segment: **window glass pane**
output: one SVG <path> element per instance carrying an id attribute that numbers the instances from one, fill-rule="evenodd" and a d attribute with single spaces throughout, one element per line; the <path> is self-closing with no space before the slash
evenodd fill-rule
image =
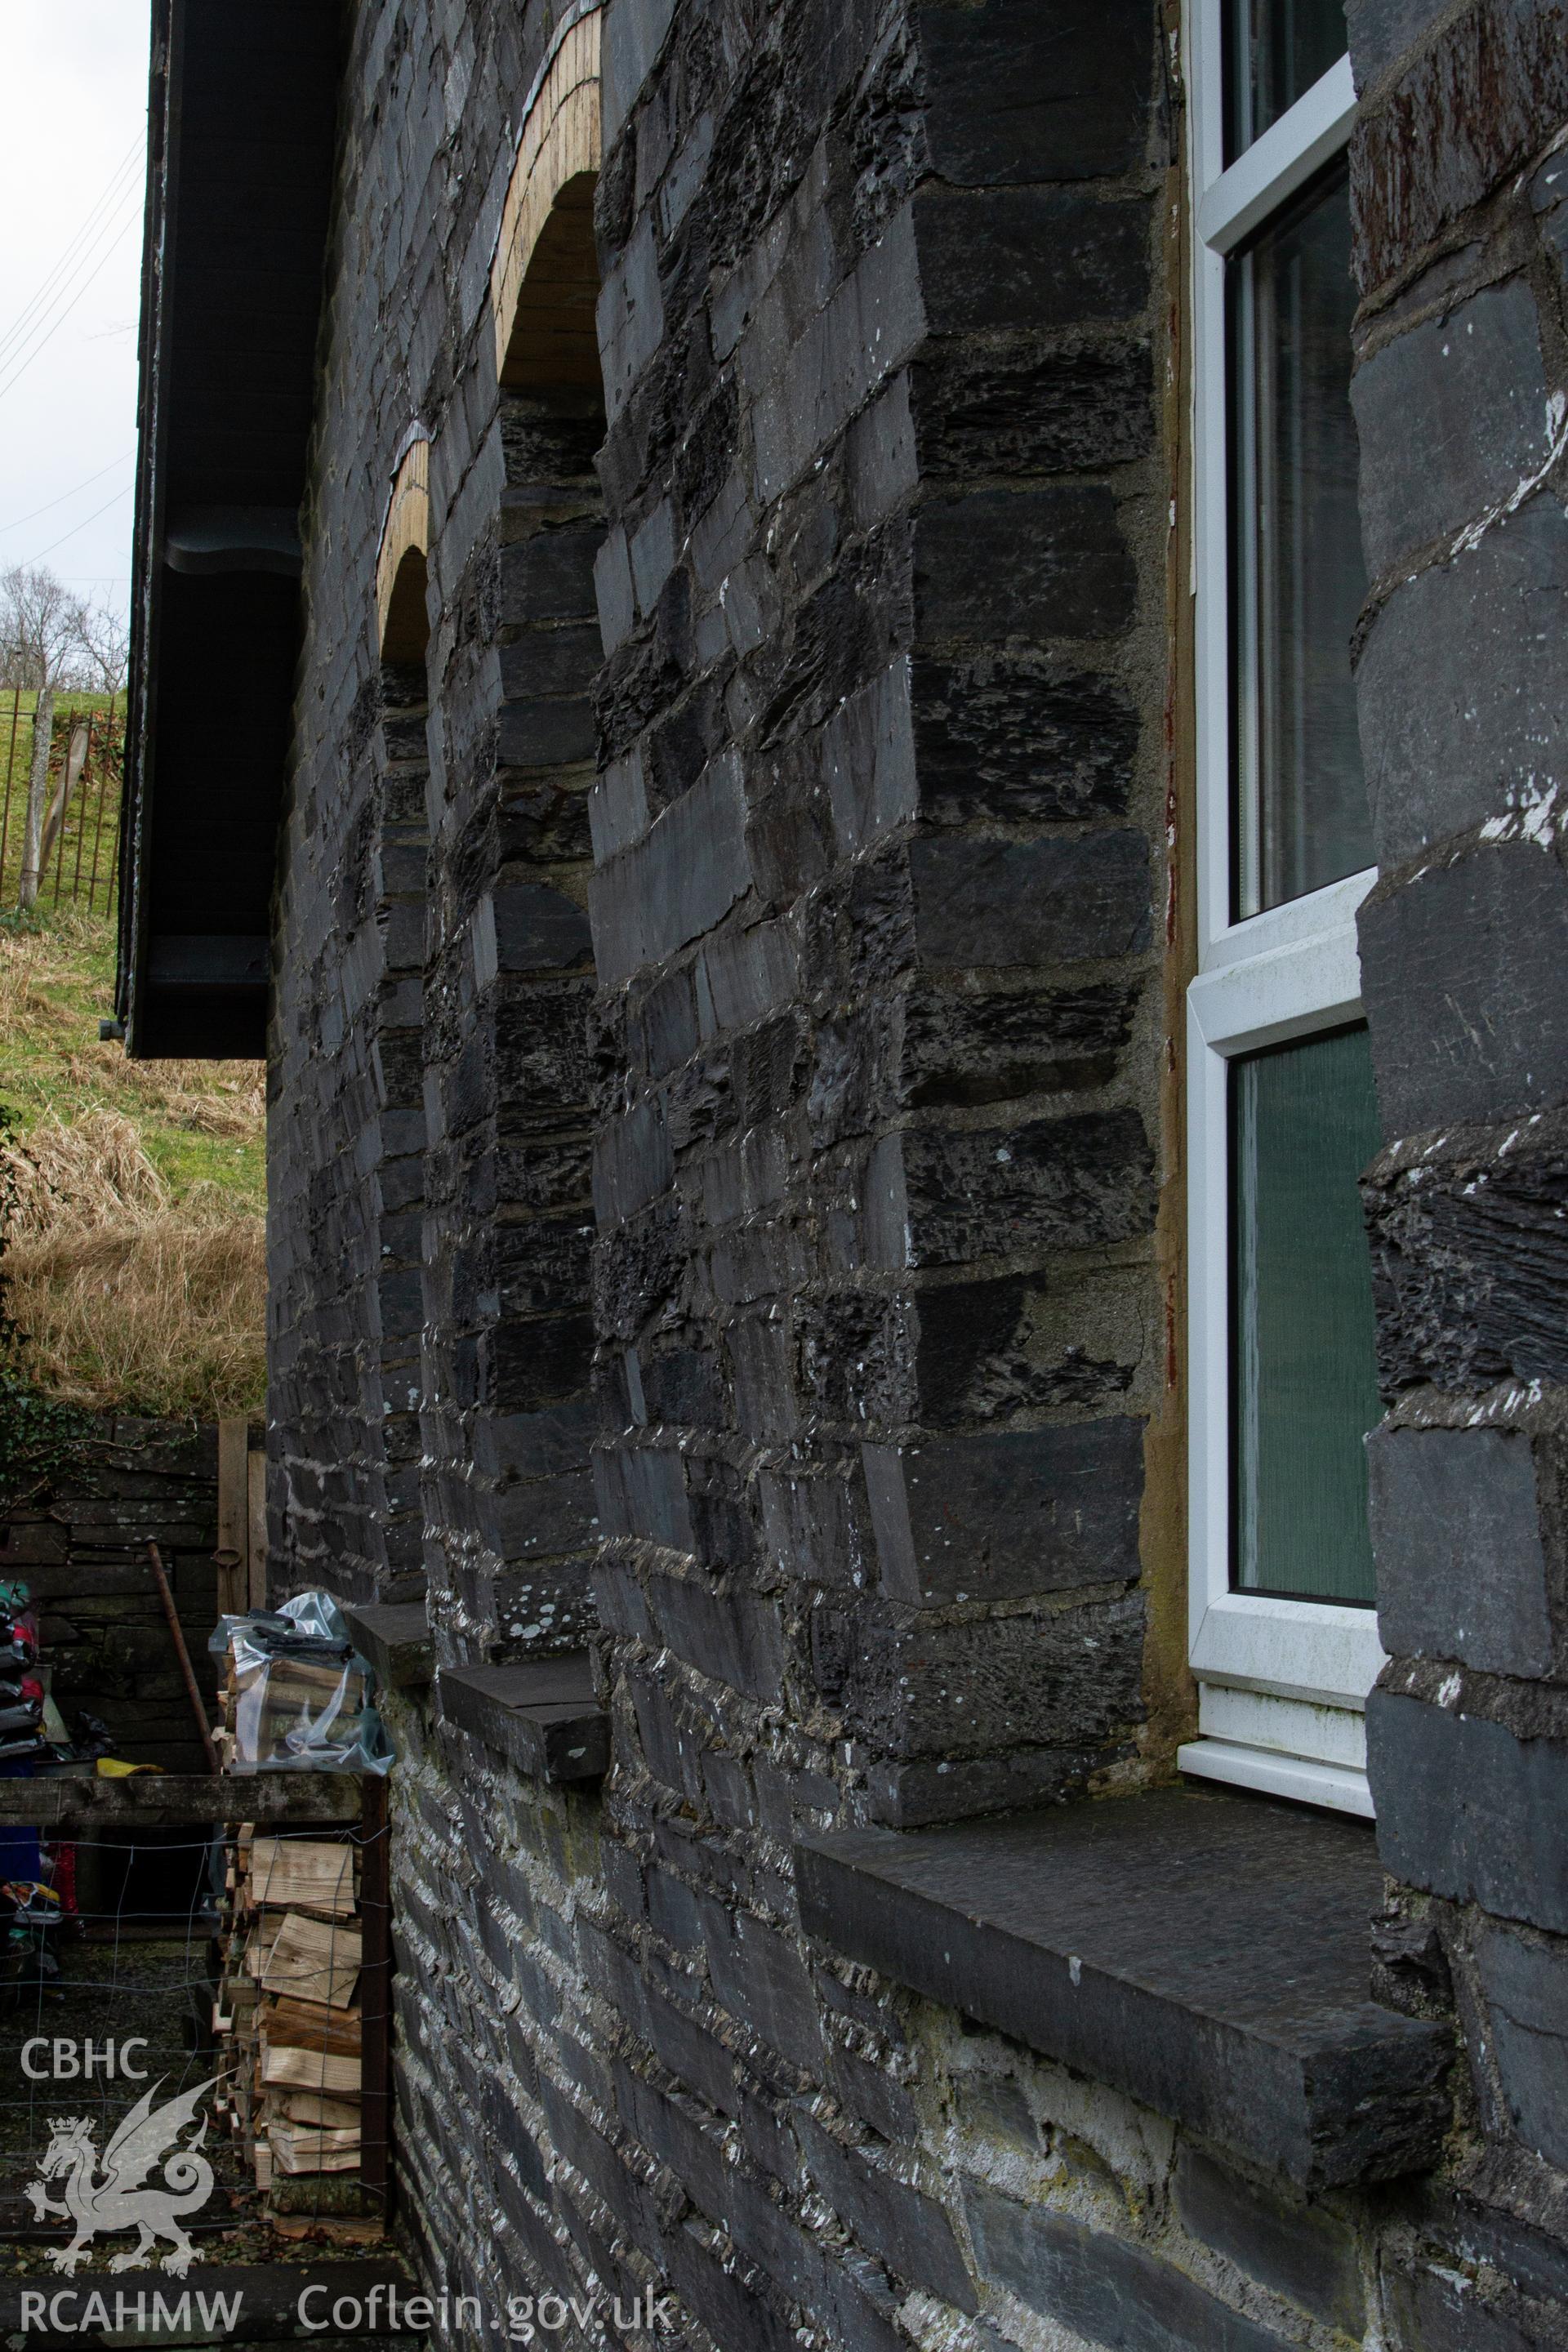
<path id="1" fill-rule="evenodd" d="M 1373 863 L 1371 831 L 1356 721 L 1349 645 L 1366 589 L 1357 507 L 1357 445 L 1349 395 L 1352 310 L 1348 174 L 1342 163 L 1280 215 L 1230 268 L 1230 294 L 1236 916 L 1248 916 L 1338 879 Z"/>
<path id="2" fill-rule="evenodd" d="M 1347 24 L 1343 0 L 1226 0 L 1225 64 L 1227 164 L 1293 105 L 1347 50 Z"/>
<path id="3" fill-rule="evenodd" d="M 1236 1061 L 1230 1074 L 1233 1204 L 1235 1582 L 1240 1589 L 1371 1604 L 1375 1592 L 1367 1517 L 1364 1436 L 1379 1418 L 1370 1268 L 1356 1180 L 1381 1143 L 1366 1030 L 1358 1027 Z"/>

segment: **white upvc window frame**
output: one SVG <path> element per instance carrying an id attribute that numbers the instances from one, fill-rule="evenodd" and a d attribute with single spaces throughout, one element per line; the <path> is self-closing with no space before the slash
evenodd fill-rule
<path id="1" fill-rule="evenodd" d="M 1221 0 L 1188 0 L 1185 28 L 1193 205 L 1194 644 L 1196 663 L 1198 971 L 1187 997 L 1189 1241 L 1189 1655 L 1200 1693 L 1199 1738 L 1178 1751 L 1183 1770 L 1370 1817 L 1363 1725 L 1365 1698 L 1384 1662 L 1374 1610 L 1232 1590 L 1230 1127 L 1227 1066 L 1236 1056 L 1352 1023 L 1362 1015 L 1355 913 L 1376 876 L 1372 868 L 1243 920 L 1232 920 L 1231 657 L 1226 259 L 1346 146 L 1356 107 L 1348 55 L 1225 169 Z"/>

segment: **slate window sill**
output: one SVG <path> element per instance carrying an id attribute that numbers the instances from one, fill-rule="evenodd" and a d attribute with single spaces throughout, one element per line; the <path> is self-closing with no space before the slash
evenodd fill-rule
<path id="1" fill-rule="evenodd" d="M 443 1667 L 436 1684 L 441 1717 L 472 1734 L 526 1777 L 558 1784 L 577 1784 L 602 1780 L 609 1763 L 609 1717 L 595 1699 L 587 1654 L 584 1652 L 511 1665 Z"/>
<path id="2" fill-rule="evenodd" d="M 1451 2049 L 1445 2029 L 1388 2011 L 1369 1999 L 1369 1921 L 1382 1903 L 1383 1875 L 1370 1829 L 1232 1791 L 1166 1790 L 931 1830 L 840 1832 L 796 1846 L 803 1925 L 837 1951 L 980 2021 L 1311 2188 L 1388 2179 L 1433 2164 L 1449 2117 L 1445 2079 Z"/>
<path id="3" fill-rule="evenodd" d="M 374 1669 L 379 1680 L 386 1687 L 415 1690 L 428 1685 L 434 1677 L 434 1650 L 424 1601 L 395 1604 L 344 1604 L 342 1613 L 354 1647 Z"/>

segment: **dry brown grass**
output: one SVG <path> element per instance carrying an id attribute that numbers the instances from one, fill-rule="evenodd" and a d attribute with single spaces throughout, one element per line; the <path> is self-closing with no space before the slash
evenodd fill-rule
<path id="1" fill-rule="evenodd" d="M 6 1254 L 6 1305 L 29 1339 L 28 1373 L 49 1394 L 95 1408 L 203 1418 L 257 1412 L 265 1399 L 265 1254 L 263 1220 L 253 1215 L 205 1223 L 166 1211 L 142 1220 L 85 1228 L 60 1225 L 40 1237 L 15 1239 Z"/>
<path id="2" fill-rule="evenodd" d="M 98 1021 L 113 1002 L 114 937 L 107 920 L 64 909 L 37 930 L 5 926 L 0 935 L 0 1095 L 18 1122 L 10 1159 L 16 1202 L 3 1263 L 6 1308 L 29 1337 L 28 1378 L 54 1395 L 100 1408 L 197 1415 L 257 1412 L 264 1402 L 264 1076 L 258 1063 L 131 1062 L 119 1044 L 99 1042 Z"/>
<path id="3" fill-rule="evenodd" d="M 51 1395 L 95 1408 L 201 1417 L 258 1411 L 265 1398 L 265 1221 L 211 1185 L 172 1205 L 167 1184 L 144 1152 L 133 1120 L 101 1108 L 68 1123 L 47 1118 L 3 1155 L 15 1179 L 15 1208 L 4 1262 L 6 1308 L 28 1338 L 28 1375 Z"/>

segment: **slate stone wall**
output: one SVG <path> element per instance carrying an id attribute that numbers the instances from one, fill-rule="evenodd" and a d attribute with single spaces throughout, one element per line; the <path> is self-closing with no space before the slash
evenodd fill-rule
<path id="1" fill-rule="evenodd" d="M 426 1581 L 438 1663 L 453 1667 L 592 1641 L 613 1723 L 603 1794 L 523 1782 L 427 1703 L 391 1705 L 405 2218 L 441 2283 L 486 2295 L 668 2287 L 678 2306 L 660 2343 L 974 2351 L 1108 2342 L 1399 2349 L 1551 2342 L 1563 2235 L 1538 2200 L 1533 2221 L 1474 2194 L 1502 2142 L 1477 2110 L 1436 2184 L 1304 2200 L 1170 2124 L 808 1945 L 795 1908 L 792 1847 L 835 1820 L 913 1824 L 1122 1786 L 1161 1770 L 1184 1727 L 1179 1666 L 1180 53 L 1173 21 L 1131 3 L 1041 11 L 1031 0 L 613 0 L 604 17 L 603 414 L 593 395 L 498 393 L 488 268 L 527 96 L 572 10 L 497 0 L 391 0 L 354 11 L 312 488 L 302 685 L 279 919 L 274 1054 L 273 1556 L 299 1577 L 396 1594 Z M 1373 1222 L 1389 1250 L 1427 1217 L 1444 1244 L 1411 1244 L 1391 1366 L 1441 1344 L 1489 1368 L 1500 1316 L 1551 1342 L 1539 1248 L 1463 1253 L 1535 1213 L 1517 1191 L 1407 1181 L 1396 1154 L 1376 1173 Z M 1390 1133 L 1421 1136 L 1419 1061 L 1465 1037 L 1436 983 L 1408 1054 L 1398 1045 L 1422 959 L 1471 952 L 1440 908 L 1412 953 L 1425 905 L 1393 750 L 1371 759 L 1388 874 L 1367 923 L 1368 990 Z M 424 741 L 382 677 L 373 583 L 395 461 L 416 423 L 431 439 L 431 628 Z M 1466 1666 L 1488 1700 L 1547 1673 L 1558 1570 L 1527 1508 L 1542 1447 L 1495 1471 L 1523 1599 L 1488 1609 Z M 1379 632 L 1431 588 L 1404 518 L 1436 496 L 1368 460 L 1369 537 L 1384 601 L 1360 656 L 1368 727 L 1430 724 L 1439 698 L 1379 699 Z M 1433 232 L 1437 178 L 1461 194 L 1481 147 L 1411 131 L 1399 205 L 1381 227 L 1363 210 L 1363 251 Z M 1380 1521 L 1396 1614 L 1422 1674 L 1457 1671 L 1418 1549 L 1396 1599 L 1402 1506 Z M 1517 2034 L 1552 2044 L 1531 1913 L 1489 1947 Z M 1408 1899 L 1380 1930 L 1384 1974 L 1436 1998 L 1440 1941 Z M 1358 395 L 1370 448 L 1377 341 L 1424 314 L 1373 304 Z M 1479 223 L 1504 244 L 1538 217 L 1510 178 Z M 1416 1706 L 1427 1760 L 1479 1711 Z M 1500 866 L 1547 820 L 1499 801 Z M 1391 25 L 1391 124 L 1415 122 L 1394 53 L 1421 28 Z M 408 1405 L 416 1253 L 421 1264 L 416 1430 Z M 1379 1441 L 1381 1491 L 1406 1469 L 1402 1431 Z M 423 901 L 416 1091 L 407 1045 Z M 635 2342 L 602 2308 L 582 2344 Z M 1498 1167 L 1541 1168 L 1533 1128 Z"/>
<path id="2" fill-rule="evenodd" d="M 1140 1523 L 1145 1421 L 1164 1373 L 1152 1248 L 1161 1165 L 1157 987 L 1166 490 L 1152 385 L 1167 357 L 1155 267 L 1167 130 L 1155 107 L 1156 28 L 1142 5 L 1048 26 L 1035 9 L 996 0 L 982 13 L 806 6 L 778 12 L 731 69 L 682 16 L 661 72 L 637 100 L 614 16 L 600 208 L 610 398 L 595 916 L 602 1030 L 618 1081 L 595 1145 L 600 1363 L 613 1434 L 596 1458 L 605 1544 L 595 1578 L 626 1722 L 652 1784 L 619 1818 L 637 1843 L 667 1793 L 690 1799 L 710 1740 L 679 1736 L 693 1709 L 732 1717 L 726 1747 L 753 1745 L 755 1709 L 781 1710 L 812 1769 L 876 1817 L 904 1825 L 1096 1787 L 1133 1764 L 1143 1717 Z M 1074 89 L 1070 127 L 1045 101 L 996 118 L 995 75 Z M 635 348 L 618 325 L 658 313 L 663 337 Z"/>
<path id="3" fill-rule="evenodd" d="M 1352 0 L 1352 51 L 1363 107 L 1352 153 L 1361 310 L 1355 388 L 1370 593 L 1359 636 L 1359 697 L 1381 876 L 1361 918 L 1363 975 L 1387 1147 L 1367 1181 L 1387 1420 L 1371 1444 L 1382 1637 L 1393 1658 L 1369 1708 L 1370 1762 L 1383 1855 L 1396 1885 L 1376 1937 L 1380 1990 L 1399 2006 L 1458 2018 L 1468 2052 L 1461 2107 L 1474 2136 L 1458 2167 L 1449 2229 L 1526 2294 L 1562 2300 L 1568 2097 L 1568 1885 L 1560 1831 L 1568 1801 L 1568 1564 L 1563 1512 L 1568 1061 L 1561 977 L 1568 919 L 1562 767 L 1568 730 L 1568 16 L 1560 5 L 1430 10 Z M 1431 2322 L 1433 2342 L 1537 2341 L 1533 2320 L 1518 2309 L 1470 2336 L 1455 2317 Z M 1441 2238 L 1411 2291 L 1436 2307 L 1447 2295 Z"/>
<path id="4" fill-rule="evenodd" d="M 157 1764 L 167 1771 L 201 1775 L 208 1769 L 145 1549 L 148 1540 L 158 1543 L 199 1682 L 211 1705 L 216 1701 L 216 1667 L 205 1648 L 216 1620 L 217 1448 L 216 1425 L 106 1416 L 92 1425 L 46 1487 L 12 1506 L 0 1530 L 0 1577 L 25 1580 L 37 1607 L 44 1661 L 53 1668 L 53 1691 L 68 1720 L 84 1708 L 108 1725 L 114 1755 L 126 1762 Z"/>

